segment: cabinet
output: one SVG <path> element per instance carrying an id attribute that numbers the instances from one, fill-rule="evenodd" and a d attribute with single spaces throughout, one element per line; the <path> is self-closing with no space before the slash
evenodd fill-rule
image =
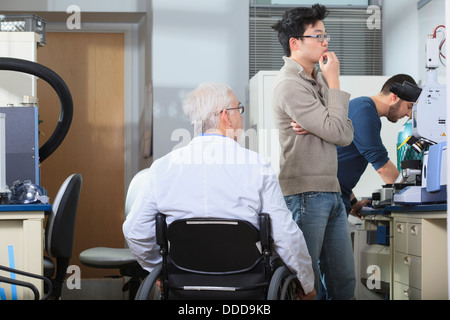
<path id="1" fill-rule="evenodd" d="M 44 233 L 43 224 L 45 216 L 45 212 L 51 210 L 51 205 L 43 204 L 29 204 L 25 205 L 0 205 L 0 265 L 32 273 L 43 276 Z M 25 288 L 0 282 L 0 300 L 25 300 L 35 298 L 30 290 Z M 35 285 L 39 291 L 41 298 L 43 293 L 43 284 L 42 280 L 21 276 L 0 271 L 1 275 L 7 277 L 14 277 L 18 280 L 29 282 Z"/>
<path id="2" fill-rule="evenodd" d="M 391 226 L 391 233 L 393 236 L 392 257 L 391 262 L 393 282 L 391 297 L 395 300 L 407 300 L 448 299 L 447 245 L 447 224 L 445 211 L 436 211 L 419 213 L 415 212 L 392 212 L 393 222 Z"/>

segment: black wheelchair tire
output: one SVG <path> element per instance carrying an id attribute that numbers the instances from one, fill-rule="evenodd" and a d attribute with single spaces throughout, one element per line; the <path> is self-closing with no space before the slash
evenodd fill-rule
<path id="1" fill-rule="evenodd" d="M 157 280 L 160 276 L 162 271 L 162 265 L 157 265 L 142 282 L 135 297 L 135 300 L 149 300 L 149 296 L 151 291 Z"/>
<path id="2" fill-rule="evenodd" d="M 286 292 L 289 288 L 291 282 L 296 279 L 296 278 L 288 268 L 284 266 L 279 266 L 275 271 L 273 275 L 268 289 L 267 300 L 279 300 L 285 298 Z"/>

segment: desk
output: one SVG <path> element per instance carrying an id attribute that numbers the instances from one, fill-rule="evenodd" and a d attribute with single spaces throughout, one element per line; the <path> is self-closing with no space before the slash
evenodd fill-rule
<path id="1" fill-rule="evenodd" d="M 46 212 L 51 210 L 51 204 L 28 204 L 26 205 L 0 205 L 0 264 L 5 266 L 40 275 L 43 275 L 44 230 L 43 223 Z M 29 289 L 10 285 L 5 283 L 0 283 L 0 300 L 25 300 L 35 298 Z M 40 293 L 41 298 L 43 295 L 43 283 L 41 280 L 15 275 L 16 279 L 29 282 L 35 285 Z M 12 277 L 9 273 L 1 272 L 4 277 Z"/>

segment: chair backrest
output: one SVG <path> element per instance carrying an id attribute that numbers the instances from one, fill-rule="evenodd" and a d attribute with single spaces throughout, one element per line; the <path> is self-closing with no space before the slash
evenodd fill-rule
<path id="1" fill-rule="evenodd" d="M 271 242 L 260 237 L 270 234 L 265 230 L 259 230 L 246 221 L 225 219 L 189 219 L 175 220 L 167 228 L 163 215 L 157 215 L 157 242 L 161 247 L 163 255 L 163 263 L 162 270 L 164 281 L 164 296 L 169 299 L 264 299 L 269 281 L 269 263 L 270 249 L 265 245 Z M 259 228 L 263 229 L 268 225 Z"/>
<path id="2" fill-rule="evenodd" d="M 64 181 L 59 190 L 52 205 L 52 209 L 47 221 L 46 227 L 45 248 L 48 255 L 57 258 L 70 258 L 72 255 L 76 216 L 82 181 L 82 176 L 79 174 L 73 174 Z"/>
<path id="3" fill-rule="evenodd" d="M 145 180 L 146 175 L 144 174 L 151 168 L 146 168 L 140 171 L 134 176 L 129 185 L 125 202 L 125 219 L 128 214 L 136 198 L 140 191 Z"/>

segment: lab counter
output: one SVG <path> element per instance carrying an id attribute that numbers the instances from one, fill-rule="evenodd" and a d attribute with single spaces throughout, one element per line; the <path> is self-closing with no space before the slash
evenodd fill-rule
<path id="1" fill-rule="evenodd" d="M 430 214 L 445 211 L 447 210 L 447 205 L 446 203 L 443 203 L 439 204 L 435 204 L 413 205 L 399 205 L 387 206 L 385 207 L 385 211 L 392 213 L 392 212 L 399 213 L 409 213 Z"/>
<path id="2" fill-rule="evenodd" d="M 417 213 L 430 214 L 441 211 L 447 211 L 447 203 L 441 203 L 439 204 L 435 204 L 413 205 L 395 205 L 387 206 L 380 208 L 364 207 L 361 211 L 362 216 L 382 215 L 389 216 L 393 212 L 400 213 L 404 212 L 405 213 Z"/>
<path id="3" fill-rule="evenodd" d="M 448 300 L 447 237 L 447 204 L 431 204 L 429 205 L 405 206 L 393 206 L 386 209 L 391 211 L 392 222 L 391 227 L 392 242 L 391 247 L 392 276 L 391 297 L 395 300 Z"/>
<path id="4" fill-rule="evenodd" d="M 441 204 L 411 205 L 394 205 L 381 208 L 364 208 L 361 213 L 363 221 L 364 230 L 375 230 L 380 227 L 388 227 L 389 231 L 387 244 L 390 248 L 390 299 L 397 300 L 448 300 L 447 240 L 447 203 Z"/>
<path id="5" fill-rule="evenodd" d="M 50 212 L 51 208 L 51 204 L 25 204 L 23 205 L 0 205 L 0 265 L 40 275 L 43 275 L 44 234 L 43 224 L 46 213 Z M 4 283 L 0 283 L 0 300 L 25 300 L 34 298 L 33 292 L 28 289 Z M 43 295 L 43 284 L 41 280 L 32 278 L 28 278 L 18 275 L 0 271 L 0 274 L 5 277 L 11 277 L 34 284 L 39 291 L 41 298 Z"/>
<path id="6" fill-rule="evenodd" d="M 47 212 L 51 211 L 51 204 L 44 204 L 39 203 L 35 204 L 8 204 L 0 205 L 0 212 L 39 212 L 37 211 Z"/>

